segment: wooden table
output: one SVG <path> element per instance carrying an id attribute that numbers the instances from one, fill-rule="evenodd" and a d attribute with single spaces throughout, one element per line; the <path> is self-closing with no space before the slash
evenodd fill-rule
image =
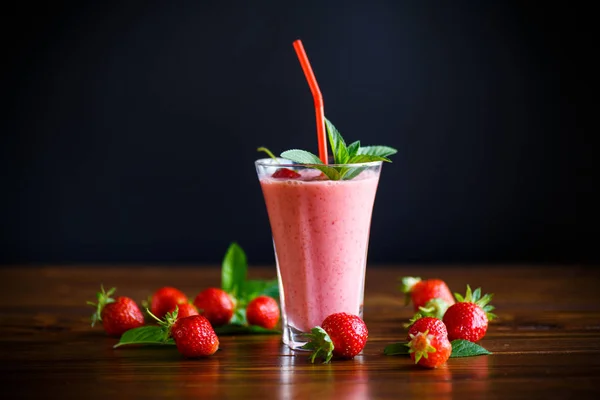
<path id="1" fill-rule="evenodd" d="M 600 392 L 600 275 L 590 267 L 475 266 L 408 266 L 368 268 L 364 311 L 370 337 L 363 354 L 350 361 L 336 361 L 327 365 L 309 363 L 305 353 L 294 354 L 282 346 L 279 335 L 221 336 L 221 351 L 208 359 L 184 360 L 174 347 L 112 348 L 116 340 L 106 337 L 102 329 L 88 326 L 91 309 L 84 302 L 92 299 L 100 283 L 119 288 L 117 293 L 141 300 L 162 285 L 174 285 L 193 297 L 202 288 L 218 285 L 220 273 L 217 268 L 129 267 L 97 267 L 29 267 L 0 269 L 0 307 L 3 398 L 194 398 L 297 399 L 460 398 L 464 399 L 483 398 L 592 398 Z M 402 325 L 412 313 L 397 290 L 397 278 L 405 275 L 444 278 L 453 291 L 463 292 L 467 283 L 495 294 L 493 302 L 499 317 L 480 344 L 492 352 L 489 356 L 450 359 L 445 367 L 427 371 L 414 366 L 407 357 L 382 355 L 385 344 L 405 339 L 406 333 Z M 274 267 L 250 267 L 251 277 L 271 278 L 275 276 Z"/>

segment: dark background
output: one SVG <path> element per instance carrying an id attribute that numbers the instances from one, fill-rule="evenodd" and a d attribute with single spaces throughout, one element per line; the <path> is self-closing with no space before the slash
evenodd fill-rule
<path id="1" fill-rule="evenodd" d="M 20 2 L 20 9 L 5 9 L 2 14 L 4 66 L 2 73 L 0 263 L 6 265 L 44 263 L 219 263 L 230 241 L 239 241 L 253 264 L 274 262 L 266 212 L 253 165 L 262 144 L 277 153 L 292 147 L 316 151 L 313 101 L 291 43 L 302 38 L 324 95 L 326 115 L 349 141 L 395 146 L 400 152 L 384 167 L 373 216 L 370 253 L 370 263 L 434 263 L 479 262 L 598 263 L 597 168 L 591 133 L 598 134 L 597 65 L 592 59 L 598 50 L 596 22 L 590 9 L 570 3 L 478 1 L 389 1 L 325 1 L 53 2 L 51 6 Z"/>

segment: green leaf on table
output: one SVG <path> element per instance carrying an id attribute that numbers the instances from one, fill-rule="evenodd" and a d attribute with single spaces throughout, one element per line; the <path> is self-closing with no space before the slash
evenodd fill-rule
<path id="1" fill-rule="evenodd" d="M 475 343 L 465 340 L 458 339 L 451 342 L 452 348 L 451 358 L 466 357 L 482 355 L 488 355 L 493 354 L 481 346 Z"/>
<path id="2" fill-rule="evenodd" d="M 267 281 L 267 285 L 260 294 L 265 295 L 274 298 L 274 299 L 279 301 L 280 297 L 279 286 L 278 281 L 279 280 L 275 279 L 273 280 Z"/>
<path id="3" fill-rule="evenodd" d="M 244 288 L 242 298 L 248 302 L 257 297 L 261 295 L 266 295 L 278 299 L 279 295 L 278 281 L 276 279 L 272 280 L 260 280 L 256 279 L 254 280 L 247 280 L 244 284 Z"/>
<path id="4" fill-rule="evenodd" d="M 384 354 L 387 355 L 408 355 L 409 353 L 409 349 L 407 345 L 409 343 L 406 341 L 402 342 L 393 343 L 388 345 L 384 348 Z"/>
<path id="5" fill-rule="evenodd" d="M 342 164 L 346 163 L 349 157 L 349 152 L 345 142 L 341 134 L 329 120 L 325 118 L 326 129 L 328 136 L 331 148 L 334 158 L 334 164 Z"/>
<path id="6" fill-rule="evenodd" d="M 230 321 L 229 320 L 229 324 L 238 325 L 245 325 L 247 324 L 245 307 L 247 303 L 245 302 L 242 304 L 238 304 L 234 312 Z"/>
<path id="7" fill-rule="evenodd" d="M 271 329 L 267 329 L 257 326 L 252 325 L 234 324 L 229 324 L 220 326 L 214 328 L 216 334 L 219 335 L 245 334 L 281 334 L 281 330 Z"/>
<path id="8" fill-rule="evenodd" d="M 115 348 L 127 345 L 174 345 L 175 343 L 173 339 L 168 337 L 167 331 L 162 326 L 143 326 L 126 331 L 121 337 L 118 343 L 113 346 Z"/>
<path id="9" fill-rule="evenodd" d="M 387 157 L 397 153 L 397 150 L 391 147 L 387 146 L 365 146 L 358 149 L 358 154 L 370 155 L 374 156 Z"/>
<path id="10" fill-rule="evenodd" d="M 248 268 L 246 255 L 242 248 L 237 243 L 233 242 L 228 249 L 222 263 L 221 276 L 221 288 L 235 297 L 239 295 L 242 290 L 247 274 L 247 270 Z"/>

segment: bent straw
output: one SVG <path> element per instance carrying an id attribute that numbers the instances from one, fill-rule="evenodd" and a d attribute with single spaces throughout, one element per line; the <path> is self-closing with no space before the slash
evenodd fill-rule
<path id="1" fill-rule="evenodd" d="M 327 145 L 324 118 L 324 105 L 321 93 L 317 82 L 301 40 L 297 40 L 293 42 L 293 44 L 295 50 L 308 83 L 313 96 L 315 108 L 318 143 L 319 157 L 324 164 L 328 164 Z"/>

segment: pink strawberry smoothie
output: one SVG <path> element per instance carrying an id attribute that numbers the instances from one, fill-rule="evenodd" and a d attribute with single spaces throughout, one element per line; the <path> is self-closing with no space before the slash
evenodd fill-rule
<path id="1" fill-rule="evenodd" d="M 287 325 L 299 331 L 306 332 L 322 323 L 327 316 L 336 312 L 345 312 L 362 316 L 364 281 L 372 212 L 380 174 L 370 171 L 366 171 L 352 180 L 342 181 L 290 179 L 277 179 L 270 177 L 261 177 L 260 182 L 265 200 L 273 237 L 280 277 L 283 283 L 282 306 Z"/>

